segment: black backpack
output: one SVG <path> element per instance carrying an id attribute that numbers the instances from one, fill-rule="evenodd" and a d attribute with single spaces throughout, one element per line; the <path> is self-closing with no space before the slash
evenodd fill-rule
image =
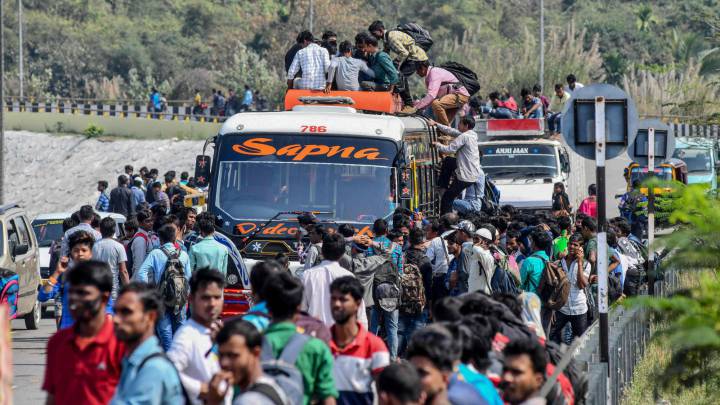
<path id="1" fill-rule="evenodd" d="M 462 84 L 466 89 L 471 97 L 480 90 L 480 83 L 479 85 L 477 74 L 465 66 L 459 63 L 450 61 L 439 66 L 439 67 L 448 71 L 454 75 Z"/>
<path id="2" fill-rule="evenodd" d="M 157 283 L 156 287 L 162 297 L 166 311 L 171 311 L 171 313 L 176 315 L 185 309 L 189 293 L 189 284 L 184 271 L 184 267 L 179 258 L 180 250 L 174 253 L 169 252 L 166 248 L 161 248 L 162 252 L 167 256 L 167 261 L 164 270 Z"/>
<path id="3" fill-rule="evenodd" d="M 400 307 L 401 301 L 401 277 L 397 267 L 391 259 L 387 258 L 383 263 L 379 265 L 374 275 L 373 284 L 373 297 L 374 303 L 384 310 L 390 312 Z"/>
<path id="4" fill-rule="evenodd" d="M 406 23 L 397 26 L 396 30 L 400 31 L 409 35 L 414 39 L 416 45 L 418 46 L 426 52 L 431 48 L 434 42 L 429 32 L 417 23 Z"/>

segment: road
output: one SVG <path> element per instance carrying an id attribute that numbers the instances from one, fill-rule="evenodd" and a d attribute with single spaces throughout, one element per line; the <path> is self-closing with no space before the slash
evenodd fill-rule
<path id="1" fill-rule="evenodd" d="M 622 194 L 626 192 L 627 186 L 625 179 L 623 176 L 623 171 L 632 161 L 624 154 L 616 158 L 606 161 L 606 214 L 608 219 L 619 216 L 618 201 L 614 197 L 618 194 Z M 595 183 L 597 185 L 596 178 L 595 160 L 585 160 L 585 174 L 586 184 L 589 185 Z M 587 190 L 585 190 L 583 195 L 587 196 Z"/>
<path id="2" fill-rule="evenodd" d="M 38 330 L 26 330 L 23 320 L 12 320 L 12 343 L 14 380 L 13 381 L 14 404 L 44 404 L 46 396 L 41 388 L 44 375 L 46 348 L 48 339 L 56 330 L 54 319 L 42 319 Z"/>

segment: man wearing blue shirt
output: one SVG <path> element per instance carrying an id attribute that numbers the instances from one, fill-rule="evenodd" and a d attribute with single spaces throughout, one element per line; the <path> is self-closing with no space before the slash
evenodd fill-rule
<path id="1" fill-rule="evenodd" d="M 537 294 L 537 289 L 539 285 L 541 277 L 545 267 L 545 263 L 550 260 L 547 251 L 548 247 L 552 245 L 552 239 L 545 231 L 537 229 L 532 232 L 530 237 L 533 253 L 524 260 L 520 269 L 521 283 L 521 290 L 528 291 Z"/>
<path id="2" fill-rule="evenodd" d="M 201 213 L 197 219 L 197 227 L 199 228 L 202 238 L 189 249 L 190 266 L 195 269 L 206 267 L 220 271 L 223 275 L 227 274 L 228 255 L 228 250 L 214 238 L 215 230 L 215 216 L 210 213 Z"/>
<path id="3" fill-rule="evenodd" d="M 134 276 L 136 280 L 148 283 L 153 286 L 160 282 L 168 260 L 168 254 L 173 255 L 178 254 L 179 260 L 183 267 L 186 279 L 189 281 L 192 274 L 188 255 L 180 249 L 180 245 L 175 242 L 176 238 L 177 229 L 174 224 L 165 224 L 157 231 L 161 245 L 159 249 L 152 250 L 147 256 L 137 272 Z M 173 313 L 173 311 L 168 311 L 158 320 L 157 325 L 158 334 L 162 342 L 163 349 L 167 351 L 170 348 L 174 332 L 185 322 L 186 310 L 182 310 L 177 313 Z"/>
<path id="4" fill-rule="evenodd" d="M 136 177 L 133 181 L 133 185 L 131 189 L 132 194 L 132 198 L 131 202 L 133 211 L 138 211 L 137 206 L 146 202 L 145 198 L 145 194 L 142 189 L 143 183 L 141 177 Z"/>
<path id="5" fill-rule="evenodd" d="M 253 102 L 253 94 L 249 86 L 245 84 L 245 89 L 240 109 L 240 111 L 249 111 L 251 106 Z"/>
<path id="6" fill-rule="evenodd" d="M 119 340 L 125 343 L 127 351 L 122 363 L 122 373 L 113 398 L 110 404 L 115 405 L 136 404 L 169 405 L 186 403 L 185 394 L 177 371 L 172 363 L 166 358 L 155 334 L 155 324 L 162 316 L 162 304 L 153 288 L 141 283 L 132 282 L 121 289 L 115 307 L 116 315 L 114 319 L 115 333 Z"/>

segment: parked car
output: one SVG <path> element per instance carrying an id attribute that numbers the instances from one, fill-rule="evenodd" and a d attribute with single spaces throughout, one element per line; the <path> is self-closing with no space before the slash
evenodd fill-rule
<path id="1" fill-rule="evenodd" d="M 39 259 L 39 246 L 35 234 L 30 231 L 30 222 L 25 211 L 16 204 L 0 205 L 0 268 L 7 270 L 11 273 L 17 274 L 17 278 L 19 290 L 17 296 L 17 304 L 15 313 L 10 315 L 16 318 L 24 318 L 25 324 L 28 329 L 38 329 L 41 316 L 41 306 L 37 299 L 40 282 Z"/>
<path id="2" fill-rule="evenodd" d="M 39 214 L 32 222 L 32 227 L 39 246 L 39 256 L 40 274 L 42 279 L 41 285 L 47 282 L 48 277 L 54 272 L 49 268 L 50 258 L 50 249 L 52 242 L 61 238 L 63 234 L 62 225 L 63 221 L 71 216 L 71 213 L 51 213 L 47 214 Z M 120 239 L 124 237 L 124 224 L 126 220 L 125 216 L 119 214 L 104 212 L 98 214 L 103 218 L 110 216 L 117 222 L 115 238 Z M 53 300 L 49 300 L 41 304 L 43 309 L 55 307 Z"/>

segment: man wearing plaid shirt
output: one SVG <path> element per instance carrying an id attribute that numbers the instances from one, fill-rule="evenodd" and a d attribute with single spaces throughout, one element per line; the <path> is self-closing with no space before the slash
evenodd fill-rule
<path id="1" fill-rule="evenodd" d="M 303 31 L 298 37 L 298 41 L 303 48 L 297 52 L 287 73 L 287 80 L 288 88 L 324 90 L 326 82 L 326 73 L 330 64 L 330 59 L 328 51 L 316 44 L 312 33 L 308 31 Z M 299 69 L 302 73 L 302 77 L 295 81 L 294 78 Z"/>
<path id="2" fill-rule="evenodd" d="M 98 182 L 97 191 L 101 192 L 100 193 L 98 200 L 94 209 L 99 212 L 108 212 L 109 210 L 110 201 L 109 196 L 107 192 L 109 185 L 107 181 L 102 180 Z"/>

